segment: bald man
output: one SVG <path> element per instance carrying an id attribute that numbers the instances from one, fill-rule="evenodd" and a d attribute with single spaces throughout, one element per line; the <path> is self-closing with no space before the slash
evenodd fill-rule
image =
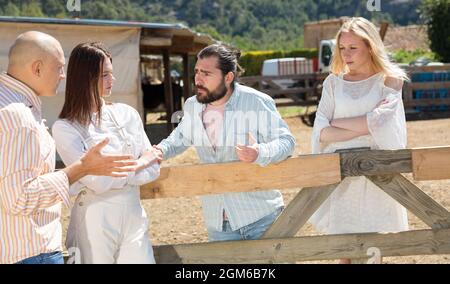
<path id="1" fill-rule="evenodd" d="M 103 155 L 100 150 L 108 143 L 107 139 L 90 150 L 78 161 L 55 173 L 55 149 L 54 142 L 47 129 L 42 118 L 40 97 L 55 95 L 59 82 L 65 78 L 64 70 L 65 60 L 61 45 L 56 39 L 44 33 L 32 31 L 19 35 L 10 50 L 8 69 L 6 73 L 0 74 L 0 147 L 1 151 L 0 176 L 0 263 L 55 264 L 63 263 L 62 251 L 61 204 L 69 205 L 69 185 L 87 175 L 101 175 L 117 177 L 127 176 L 129 171 L 136 171 L 136 162 L 131 160 L 130 156 Z"/>

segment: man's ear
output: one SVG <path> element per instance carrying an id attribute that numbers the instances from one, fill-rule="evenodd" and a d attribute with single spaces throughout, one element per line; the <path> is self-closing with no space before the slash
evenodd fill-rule
<path id="1" fill-rule="evenodd" d="M 228 72 L 226 76 L 225 77 L 225 82 L 228 86 L 229 85 L 233 82 L 235 76 L 233 72 Z"/>
<path id="2" fill-rule="evenodd" d="M 43 64 L 42 60 L 37 60 L 33 62 L 31 66 L 32 67 L 32 71 L 33 75 L 40 77 L 42 74 Z"/>

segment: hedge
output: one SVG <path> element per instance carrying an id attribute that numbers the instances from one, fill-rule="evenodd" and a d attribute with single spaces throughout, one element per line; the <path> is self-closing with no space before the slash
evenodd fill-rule
<path id="1" fill-rule="evenodd" d="M 304 57 L 310 59 L 317 57 L 318 52 L 317 49 L 311 48 L 313 49 L 302 49 L 290 51 L 253 51 L 244 53 L 241 57 L 239 61 L 240 66 L 246 71 L 242 76 L 255 76 L 260 75 L 261 69 L 264 61 L 268 59 L 282 58 L 297 57 Z"/>

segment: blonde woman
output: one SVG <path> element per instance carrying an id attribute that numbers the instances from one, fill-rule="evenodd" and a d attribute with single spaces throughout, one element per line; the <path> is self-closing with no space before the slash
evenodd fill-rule
<path id="1" fill-rule="evenodd" d="M 368 147 L 372 149 L 401 149 L 406 147 L 406 124 L 402 98 L 402 82 L 407 79 L 405 72 L 396 65 L 390 62 L 381 39 L 375 26 L 365 18 L 357 17 L 344 22 L 336 37 L 336 44 L 331 67 L 332 73 L 324 81 L 322 95 L 317 112 L 312 135 L 312 153 L 331 153 L 341 149 Z M 327 200 L 312 217 L 310 221 L 320 231 L 330 234 L 340 234 L 362 232 L 391 232 L 408 230 L 407 210 L 365 177 L 346 177 Z M 342 259 L 340 263 L 350 263 L 349 259 Z"/>

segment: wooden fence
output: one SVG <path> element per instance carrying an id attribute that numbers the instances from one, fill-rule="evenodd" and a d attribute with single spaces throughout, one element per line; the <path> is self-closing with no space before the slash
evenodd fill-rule
<path id="1" fill-rule="evenodd" d="M 321 96 L 322 84 L 328 74 L 324 73 L 314 73 L 312 74 L 304 74 L 280 76 L 252 76 L 240 78 L 240 82 L 248 86 L 253 87 L 267 94 L 272 97 L 284 97 L 276 100 L 278 106 L 291 106 L 295 105 L 302 106 L 317 106 Z M 403 89 L 403 97 L 405 108 L 446 105 L 450 105 L 450 93 L 444 96 L 429 98 L 415 98 L 413 95 L 415 91 L 426 90 L 440 90 L 445 89 L 450 90 L 450 79 L 444 81 L 424 82 L 406 82 Z M 445 64 L 441 66 L 406 67 L 405 69 L 410 76 L 419 73 L 424 73 L 441 72 L 446 71 L 450 72 L 450 64 Z M 277 83 L 284 80 L 292 80 L 293 84 L 292 87 L 287 88 Z"/>
<path id="2" fill-rule="evenodd" d="M 232 163 L 169 167 L 161 169 L 160 179 L 141 187 L 141 199 L 192 196 L 230 192 L 254 191 L 275 188 L 282 189 L 303 187 L 260 240 L 232 241 L 154 246 L 154 250 L 157 263 L 276 263 L 347 258 L 366 261 L 371 248 L 377 248 L 383 257 L 394 256 L 450 254 L 450 212 L 401 174 L 406 173 L 413 173 L 414 180 L 420 181 L 427 180 L 450 179 L 450 146 L 396 150 L 350 150 L 332 154 L 308 155 L 291 158 L 281 163 L 263 168 L 253 164 L 239 163 Z M 351 176 L 366 176 L 379 187 L 424 222 L 430 229 L 393 233 L 364 233 L 294 237 L 312 215 L 333 191 L 342 179 Z"/>
<path id="3" fill-rule="evenodd" d="M 446 105 L 450 106 L 450 77 L 446 80 L 441 81 L 419 82 L 409 82 L 404 85 L 403 92 L 403 99 L 405 108 L 429 106 L 433 106 Z M 450 64 L 446 64 L 442 66 L 433 66 L 411 67 L 407 67 L 406 70 L 409 76 L 411 77 L 415 74 L 422 73 L 445 72 L 445 71 L 450 72 Z M 414 98 L 414 92 L 424 90 L 442 90 L 447 88 L 447 94 L 445 97 L 421 98 Z"/>
<path id="4" fill-rule="evenodd" d="M 321 95 L 322 83 L 328 74 L 322 73 L 313 73 L 309 74 L 301 74 L 277 76 L 249 76 L 240 78 L 240 83 L 247 85 L 265 93 L 272 97 L 283 97 L 276 100 L 277 106 L 290 106 L 294 105 L 307 106 L 313 106 L 317 105 Z M 292 81 L 293 86 L 287 88 L 278 82 L 285 81 L 287 80 Z"/>

